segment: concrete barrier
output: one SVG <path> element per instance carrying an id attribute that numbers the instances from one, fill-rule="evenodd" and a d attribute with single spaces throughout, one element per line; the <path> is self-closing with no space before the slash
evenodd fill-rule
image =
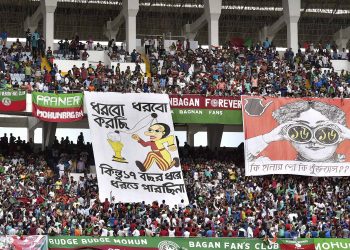
<path id="1" fill-rule="evenodd" d="M 340 72 L 344 69 L 346 71 L 350 71 L 350 62 L 347 60 L 331 60 L 332 65 L 335 71 L 339 73 Z"/>
<path id="2" fill-rule="evenodd" d="M 105 51 L 90 50 L 86 52 L 90 55 L 89 56 L 87 61 L 89 61 L 91 63 L 98 63 L 99 61 L 104 62 L 105 60 Z M 83 51 L 80 51 L 80 58 L 82 58 L 82 55 Z"/>
<path id="3" fill-rule="evenodd" d="M 134 63 L 120 63 L 120 71 L 124 71 L 126 70 L 129 65 L 132 72 L 135 68 L 136 64 Z M 146 73 L 146 67 L 145 63 L 140 63 L 140 66 L 143 73 Z M 113 67 L 117 68 L 116 67 L 118 63 L 119 62 L 111 62 L 111 67 L 115 66 Z"/>
<path id="4" fill-rule="evenodd" d="M 57 66 L 59 70 L 63 72 L 67 72 L 72 69 L 74 65 L 79 68 L 82 67 L 83 62 L 87 68 L 91 63 L 94 68 L 98 63 L 98 62 L 85 61 L 79 60 L 54 60 L 54 62 Z M 119 63 L 120 65 L 120 71 L 125 71 L 129 65 L 132 72 L 135 68 L 136 64 L 134 63 Z M 112 66 L 116 67 L 118 63 L 119 62 L 112 62 L 108 59 L 104 64 L 109 66 L 109 68 L 112 68 Z M 146 71 L 146 66 L 144 63 L 140 63 L 141 69 L 145 74 Z"/>

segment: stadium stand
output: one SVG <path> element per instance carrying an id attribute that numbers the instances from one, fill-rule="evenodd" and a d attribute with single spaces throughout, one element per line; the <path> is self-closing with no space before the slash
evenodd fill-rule
<path id="1" fill-rule="evenodd" d="M 89 92 L 150 93 L 185 96 L 189 95 L 238 98 L 242 96 L 269 98 L 307 98 L 309 104 L 315 99 L 350 99 L 350 54 L 347 45 L 349 28 L 343 29 L 338 23 L 349 24 L 349 4 L 338 4 L 328 23 L 332 27 L 341 28 L 334 36 L 336 41 L 331 41 L 330 31 L 322 37 L 322 29 L 318 29 L 319 35 L 302 34 L 303 40 L 298 39 L 298 20 L 301 19 L 304 33 L 317 8 L 307 7 L 303 0 L 304 14 L 300 10 L 300 1 L 283 0 L 281 6 L 268 6 L 282 9 L 283 15 L 268 26 L 258 28 L 259 38 L 253 41 L 249 36 L 251 32 L 244 33 L 246 39 L 223 39 L 219 29 L 218 15 L 228 16 L 227 11 L 237 6 L 228 1 L 199 1 L 204 10 L 202 15 L 194 14 L 190 24 L 180 24 L 186 34 L 179 39 L 164 39 L 165 36 L 143 34 L 136 39 L 136 17 L 139 10 L 144 21 L 144 7 L 155 8 L 147 1 L 124 0 L 113 4 L 120 8 L 120 14 L 113 20 L 108 21 L 102 32 L 110 34 L 106 45 L 93 41 L 99 39 L 102 31 L 93 29 L 96 39 L 83 30 L 81 36 L 88 41 L 81 41 L 79 32 L 56 31 L 54 15 L 56 8 L 64 9 L 72 3 L 51 0 L 40 2 L 39 6 L 26 3 L 34 11 L 29 14 L 25 22 L 25 42 L 20 40 L 20 35 L 14 28 L 15 42 L 9 42 L 6 26 L 1 30 L 0 73 L 0 91 L 24 91 L 28 93 L 46 93 L 61 94 Z M 277 239 L 322 238 L 350 238 L 350 192 L 347 177 L 321 177 L 290 175 L 247 176 L 245 172 L 245 152 L 243 143 L 236 148 L 195 147 L 188 144 L 178 146 L 181 168 L 189 202 L 182 201 L 174 206 L 169 206 L 169 201 L 122 203 L 116 195 L 104 200 L 99 200 L 99 185 L 96 175 L 91 166 L 95 165 L 94 154 L 91 143 L 86 143 L 82 133 L 75 143 L 68 138 L 54 139 L 53 144 L 43 148 L 33 143 L 33 138 L 23 139 L 4 134 L 0 139 L 0 235 L 94 236 L 133 237 L 204 237 Z M 192 41 L 199 31 L 200 42 L 204 40 L 199 30 L 204 22 L 208 23 L 207 45 Z M 152 144 L 153 157 L 159 160 L 163 148 L 157 148 Z M 125 43 L 116 42 L 125 21 Z M 287 39 L 276 34 L 287 25 Z M 148 132 L 167 133 L 163 123 L 163 130 L 148 128 Z M 41 31 L 37 30 L 42 15 L 45 23 Z M 106 60 L 90 61 L 94 54 Z M 136 136 L 135 140 L 144 146 L 148 143 Z M 251 11 L 265 11 L 252 4 Z M 316 140 L 316 129 L 310 128 L 313 134 L 311 140 Z M 58 32 L 62 40 L 55 42 L 54 37 Z M 337 132 L 337 144 L 341 139 L 337 129 L 328 133 Z M 60 69 L 58 62 L 69 66 Z M 3 106 L 8 106 L 7 100 L 2 99 Z M 226 16 L 224 29 L 228 30 Z M 27 112 L 15 114 L 30 116 Z M 329 5 L 318 8 L 328 10 Z M 12 6 L 4 0 L 4 6 Z M 323 16 L 314 20 L 324 20 Z M 57 14 L 62 17 L 61 9 Z M 163 9 L 166 4 L 158 6 Z"/>
<path id="2" fill-rule="evenodd" d="M 56 139 L 52 149 L 42 152 L 35 152 L 33 142 L 26 143 L 12 135 L 4 135 L 1 139 L 1 171 L 2 187 L 0 219 L 1 223 L 0 230 L 1 234 L 21 234 L 36 235 L 41 234 L 78 236 L 82 235 L 95 236 L 101 235 L 130 236 L 209 237 L 234 237 L 263 238 L 267 235 L 272 238 L 276 233 L 279 238 L 312 237 L 328 238 L 332 237 L 349 238 L 349 216 L 348 212 L 349 206 L 347 179 L 321 178 L 286 176 L 244 177 L 243 150 L 242 145 L 235 149 L 221 148 L 214 152 L 205 147 L 195 148 L 186 145 L 180 149 L 180 155 L 190 204 L 179 203 L 175 208 L 170 208 L 165 202 L 149 204 L 141 203 L 119 203 L 112 200 L 100 201 L 97 196 L 98 190 L 96 176 L 89 173 L 89 165 L 93 164 L 91 144 L 85 144 L 83 136 L 79 136 L 76 144 L 67 138 Z M 74 179 L 72 173 L 83 173 Z"/>

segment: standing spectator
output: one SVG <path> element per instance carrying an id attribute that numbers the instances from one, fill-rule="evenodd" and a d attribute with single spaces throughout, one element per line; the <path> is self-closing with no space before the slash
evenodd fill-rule
<path id="1" fill-rule="evenodd" d="M 40 38 L 40 36 L 37 30 L 35 30 L 35 31 L 32 35 L 31 43 L 32 47 L 32 55 L 34 59 L 36 59 L 38 54 L 38 42 Z"/>
<path id="2" fill-rule="evenodd" d="M 92 50 L 93 48 L 93 40 L 90 35 L 89 37 L 86 43 L 87 43 L 87 50 Z"/>
<path id="3" fill-rule="evenodd" d="M 48 58 L 52 58 L 53 54 L 53 53 L 50 46 L 49 46 L 46 52 L 47 59 Z"/>
<path id="4" fill-rule="evenodd" d="M 340 54 L 340 59 L 343 60 L 347 60 L 348 58 L 347 53 L 345 48 L 343 48 L 341 53 Z"/>
<path id="5" fill-rule="evenodd" d="M 85 49 L 83 53 L 82 54 L 82 60 L 86 61 L 89 56 L 89 55 L 86 49 Z"/>
<path id="6" fill-rule="evenodd" d="M 70 43 L 69 46 L 70 55 L 73 57 L 70 59 L 76 60 L 77 58 L 77 43 L 75 38 L 73 38 Z"/>
<path id="7" fill-rule="evenodd" d="M 30 29 L 28 28 L 26 32 L 26 46 L 30 47 L 31 43 L 31 39 L 32 35 Z"/>
<path id="8" fill-rule="evenodd" d="M 268 39 L 268 37 L 266 37 L 266 39 L 263 43 L 263 47 L 265 50 L 269 48 L 271 44 L 271 43 Z"/>
<path id="9" fill-rule="evenodd" d="M 190 47 L 190 43 L 189 39 L 186 39 L 186 42 L 185 47 L 186 51 L 190 50 L 191 48 Z"/>
<path id="10" fill-rule="evenodd" d="M 74 39 L 76 44 L 79 44 L 80 43 L 80 39 L 78 33 L 75 33 Z"/>
<path id="11" fill-rule="evenodd" d="M 64 43 L 64 47 L 63 56 L 65 59 L 67 54 L 68 54 L 69 50 L 69 46 L 70 44 L 68 39 L 66 38 Z"/>
<path id="12" fill-rule="evenodd" d="M 25 74 L 25 80 L 26 82 L 30 82 L 31 81 L 31 77 L 33 72 L 33 69 L 32 68 L 29 64 L 28 62 L 25 66 L 24 70 Z"/>
<path id="13" fill-rule="evenodd" d="M 114 39 L 110 39 L 112 40 L 109 40 L 108 45 L 108 49 L 111 53 L 111 51 L 115 44 Z"/>
<path id="14" fill-rule="evenodd" d="M 145 54 L 148 55 L 149 55 L 150 51 L 150 42 L 146 37 L 144 43 L 145 50 Z"/>
<path id="15" fill-rule="evenodd" d="M 8 35 L 7 31 L 3 31 L 1 34 L 1 36 L 0 36 L 2 41 L 2 45 L 6 47 L 6 46 Z"/>
<path id="16" fill-rule="evenodd" d="M 176 43 L 176 50 L 181 51 L 183 47 L 183 45 L 179 39 Z"/>
<path id="17" fill-rule="evenodd" d="M 156 39 L 152 38 L 149 40 L 150 52 L 152 52 L 154 50 L 155 46 L 155 40 Z"/>
<path id="18" fill-rule="evenodd" d="M 137 54 L 136 50 L 135 48 L 131 54 L 131 62 L 136 62 L 138 56 L 138 52 Z"/>
<path id="19" fill-rule="evenodd" d="M 0 58 L 0 71 L 5 72 L 5 63 L 3 58 Z"/>
<path id="20" fill-rule="evenodd" d="M 45 54 L 45 48 L 46 44 L 43 36 L 40 36 L 40 39 L 38 41 L 38 53 L 40 53 L 40 55 L 42 58 Z"/>
<path id="21" fill-rule="evenodd" d="M 58 54 L 63 55 L 64 55 L 64 43 L 62 39 L 58 42 L 59 48 L 59 50 Z"/>

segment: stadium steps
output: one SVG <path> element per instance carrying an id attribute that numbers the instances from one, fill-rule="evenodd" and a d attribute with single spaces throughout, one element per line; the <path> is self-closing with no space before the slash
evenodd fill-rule
<path id="1" fill-rule="evenodd" d="M 151 77 L 151 73 L 150 62 L 148 56 L 147 56 L 143 53 L 142 52 L 141 57 L 142 59 L 145 64 L 146 68 L 146 75 L 147 77 Z"/>
<path id="2" fill-rule="evenodd" d="M 43 70 L 45 66 L 48 71 L 49 72 L 51 71 L 51 67 L 46 57 L 41 57 L 41 69 Z"/>

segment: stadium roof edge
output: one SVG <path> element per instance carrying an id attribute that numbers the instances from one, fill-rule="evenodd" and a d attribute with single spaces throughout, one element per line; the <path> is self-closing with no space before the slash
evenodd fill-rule
<path id="1" fill-rule="evenodd" d="M 221 9 L 228 10 L 256 11 L 277 12 L 283 12 L 283 7 L 259 6 L 234 5 L 223 5 Z M 156 3 L 150 2 L 141 2 L 140 5 L 142 7 L 158 7 L 191 8 L 197 8 L 199 9 L 205 6 L 202 4 L 189 3 L 183 4 L 180 3 L 176 4 L 165 3 L 160 2 Z M 339 15 L 350 14 L 350 10 L 342 9 L 336 9 L 336 10 L 328 8 L 306 8 L 305 12 L 311 13 L 332 14 Z M 97 0 L 87 0 L 86 2 L 82 1 L 70 0 L 57 0 L 60 2 L 80 4 L 84 4 L 87 3 L 91 4 L 114 5 L 122 5 L 121 1 Z M 30 0 L 33 2 L 38 2 L 41 0 Z M 302 7 L 301 12 L 305 10 Z"/>

